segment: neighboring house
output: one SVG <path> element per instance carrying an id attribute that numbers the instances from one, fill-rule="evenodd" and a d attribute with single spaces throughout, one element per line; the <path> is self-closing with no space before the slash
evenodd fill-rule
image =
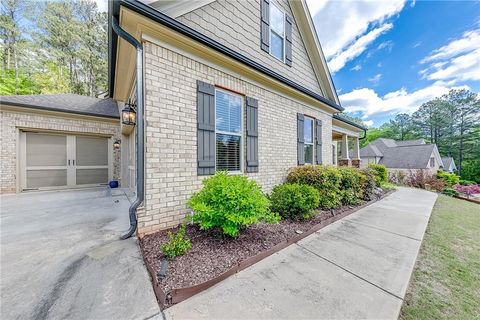
<path id="1" fill-rule="evenodd" d="M 424 169 L 435 173 L 439 168 L 443 167 L 442 159 L 435 144 L 426 144 L 423 139 L 414 140 L 398 141 L 391 139 L 379 138 L 360 150 L 362 167 L 366 166 L 370 163 L 385 165 L 389 170 L 409 170 Z"/>
<path id="2" fill-rule="evenodd" d="M 457 171 L 457 167 L 456 166 L 453 158 L 451 157 L 443 157 L 441 158 L 443 165 L 443 170 L 447 172 L 453 173 Z"/>
<path id="3" fill-rule="evenodd" d="M 304 0 L 212 1 L 142 1 L 109 1 L 109 96 L 118 103 L 111 110 L 135 110 L 140 116 L 128 125 L 125 117 L 114 125 L 110 137 L 121 135 L 120 149 L 115 151 L 113 158 L 120 158 L 120 166 L 111 177 L 119 180 L 122 187 L 138 188 L 138 197 L 130 211 L 132 224 L 138 219 L 138 233 L 143 234 L 179 224 L 190 212 L 186 204 L 192 193 L 200 189 L 202 180 L 218 170 L 227 170 L 233 174 L 244 174 L 256 180 L 266 192 L 284 181 L 290 167 L 307 164 L 335 164 L 360 166 L 359 139 L 366 129 L 341 117 L 341 107 L 307 7 Z M 98 131 L 86 128 L 91 124 L 67 126 L 62 124 L 62 118 L 52 132 L 61 134 L 65 131 Z M 343 140 L 341 159 L 336 160 L 336 143 Z M 143 157 L 144 165 L 135 166 L 135 161 Z M 23 126 L 19 125 L 16 132 L 23 132 Z M 348 146 L 348 140 L 353 141 L 353 148 Z M 47 121 L 55 122 L 53 115 Z M 146 176 L 142 184 L 142 172 Z"/>

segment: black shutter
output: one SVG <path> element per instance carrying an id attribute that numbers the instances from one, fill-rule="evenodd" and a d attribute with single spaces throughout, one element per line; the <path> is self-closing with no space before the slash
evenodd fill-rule
<path id="1" fill-rule="evenodd" d="M 293 21 L 291 17 L 287 15 L 285 15 L 285 41 L 286 39 L 285 46 L 285 61 L 288 66 L 292 66 L 292 27 Z"/>
<path id="2" fill-rule="evenodd" d="M 258 100 L 248 97 L 246 99 L 246 111 L 247 133 L 246 145 L 247 151 L 247 155 L 246 159 L 247 163 L 246 170 L 248 172 L 258 172 L 259 165 L 258 148 Z"/>
<path id="3" fill-rule="evenodd" d="M 215 103 L 214 99 L 215 95 L 215 88 L 213 85 L 199 81 L 197 81 L 197 147 L 198 175 L 209 175 L 215 173 Z"/>
<path id="4" fill-rule="evenodd" d="M 316 164 L 321 164 L 323 163 L 322 158 L 322 121 L 318 119 L 316 119 L 315 122 L 316 123 L 315 128 L 316 154 Z"/>
<path id="5" fill-rule="evenodd" d="M 304 165 L 305 163 L 304 139 L 304 115 L 299 113 L 297 115 L 297 153 L 298 165 Z"/>
<path id="6" fill-rule="evenodd" d="M 269 18 L 270 14 L 269 7 L 269 0 L 260 0 L 261 2 L 261 49 L 267 52 L 269 52 L 270 41 L 269 36 Z"/>

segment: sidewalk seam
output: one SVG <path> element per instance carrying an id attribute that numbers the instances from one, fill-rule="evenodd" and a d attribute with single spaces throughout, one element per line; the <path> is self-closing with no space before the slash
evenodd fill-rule
<path id="1" fill-rule="evenodd" d="M 374 229 L 388 233 L 396 235 L 402 237 L 406 238 L 420 242 L 423 240 L 419 239 L 404 235 L 388 230 L 381 228 L 369 225 L 361 222 L 348 220 L 343 222 L 348 223 L 350 223 L 357 224 Z"/>
<path id="2" fill-rule="evenodd" d="M 297 243 L 294 243 L 298 246 L 304 249 L 314 255 L 328 262 L 337 267 L 354 276 L 361 280 L 362 280 L 377 288 L 394 297 L 403 301 L 403 298 L 398 296 L 397 295 L 393 293 L 366 279 L 356 274 L 351 271 L 332 261 L 326 258 L 307 248 Z"/>

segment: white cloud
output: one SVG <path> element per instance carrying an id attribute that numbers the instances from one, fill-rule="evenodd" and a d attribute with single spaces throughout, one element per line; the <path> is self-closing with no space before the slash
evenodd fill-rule
<path id="1" fill-rule="evenodd" d="M 373 120 L 367 120 L 362 122 L 364 123 L 367 127 L 369 127 L 373 126 L 374 122 Z"/>
<path id="2" fill-rule="evenodd" d="M 375 84 L 379 84 L 377 83 L 381 80 L 382 74 L 378 73 L 380 74 L 377 74 L 374 76 L 368 79 L 368 81 L 373 83 Z"/>
<path id="3" fill-rule="evenodd" d="M 351 68 L 351 70 L 356 71 L 358 71 L 362 69 L 362 66 L 359 64 L 355 65 L 355 66 Z"/>
<path id="4" fill-rule="evenodd" d="M 444 46 L 435 50 L 421 61 L 422 64 L 429 64 L 426 68 L 419 72 L 424 78 L 442 83 L 455 83 L 472 80 L 475 81 L 480 80 L 480 29 L 466 31 L 461 38 L 453 40 Z"/>
<path id="5" fill-rule="evenodd" d="M 322 44 L 323 49 L 330 67 L 337 70 L 343 67 L 345 63 L 359 55 L 379 36 L 384 32 L 391 28 L 388 19 L 398 14 L 404 7 L 406 0 L 390 0 L 380 1 L 376 0 L 346 1 L 339 1 L 331 0 L 327 1 L 313 0 L 307 0 L 309 7 L 314 19 L 319 38 Z M 353 45 L 354 49 L 350 49 Z M 330 65 L 332 62 L 334 67 Z"/>
<path id="6" fill-rule="evenodd" d="M 336 55 L 331 58 L 328 62 L 329 67 L 331 72 L 334 73 L 338 71 L 345 66 L 347 62 L 355 58 L 365 51 L 370 44 L 380 35 L 391 29 L 394 25 L 388 23 L 372 30 L 366 34 L 359 38 L 350 46 L 343 51 Z"/>
<path id="7" fill-rule="evenodd" d="M 405 88 L 385 94 L 384 96 L 379 96 L 373 89 L 367 88 L 356 89 L 352 91 L 339 96 L 342 105 L 347 113 L 359 113 L 364 120 L 369 120 L 372 116 L 387 115 L 393 115 L 399 113 L 411 113 L 417 110 L 421 104 L 447 93 L 451 89 L 458 89 L 462 88 L 469 89 L 467 86 L 457 87 L 449 87 L 435 84 L 409 93 Z"/>

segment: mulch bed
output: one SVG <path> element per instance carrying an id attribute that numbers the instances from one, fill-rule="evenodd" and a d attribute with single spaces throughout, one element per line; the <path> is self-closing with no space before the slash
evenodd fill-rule
<path id="1" fill-rule="evenodd" d="M 233 238 L 221 235 L 218 230 L 201 231 L 198 226 L 193 224 L 186 227 L 186 236 L 190 239 L 191 247 L 186 254 L 169 261 L 166 278 L 159 280 L 157 274 L 160 269 L 161 261 L 166 258 L 163 254 L 161 244 L 167 241 L 167 229 L 145 236 L 139 241 L 147 267 L 154 279 L 154 285 L 158 286 L 156 290 L 161 289 L 165 295 L 175 289 L 189 287 L 200 284 L 219 276 L 247 259 L 265 251 L 284 241 L 299 237 L 317 225 L 335 216 L 348 214 L 376 201 L 374 200 L 369 202 L 365 202 L 357 206 L 343 206 L 331 211 L 318 211 L 317 215 L 307 220 L 282 220 L 277 224 L 261 224 L 252 226 L 242 231 L 237 238 Z M 391 193 L 387 191 L 383 194 L 382 198 Z M 175 233 L 179 228 L 169 229 Z M 165 306 L 169 304 L 162 301 L 158 301 Z"/>

